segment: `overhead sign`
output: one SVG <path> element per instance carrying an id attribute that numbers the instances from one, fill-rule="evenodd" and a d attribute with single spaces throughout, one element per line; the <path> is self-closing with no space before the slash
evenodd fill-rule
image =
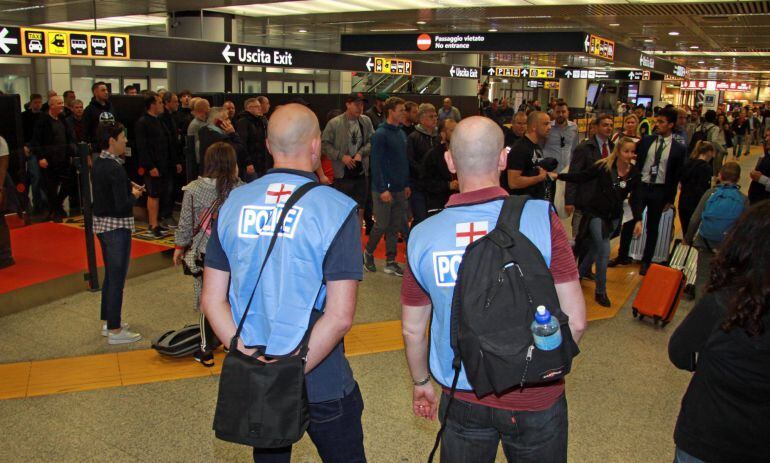
<path id="1" fill-rule="evenodd" d="M 686 77 L 687 73 L 687 71 L 686 67 L 679 65 L 675 65 L 673 69 L 673 70 L 672 74 L 677 77 L 682 78 Z"/>
<path id="2" fill-rule="evenodd" d="M 527 82 L 527 86 L 530 88 L 542 88 L 544 87 L 544 83 L 543 81 L 535 80 L 530 80 L 528 81 Z"/>
<path id="3" fill-rule="evenodd" d="M 544 84 L 543 88 L 551 90 L 557 90 L 561 87 L 559 81 L 545 81 Z"/>
<path id="4" fill-rule="evenodd" d="M 503 77 L 542 79 L 552 79 L 557 77 L 557 73 L 555 68 L 527 68 L 507 66 L 486 67 L 485 74 L 490 76 Z"/>
<path id="5" fill-rule="evenodd" d="M 743 83 L 719 81 L 683 81 L 680 88 L 684 90 L 706 90 L 729 91 L 741 91 L 746 92 L 751 90 L 751 85 L 747 83 Z"/>
<path id="6" fill-rule="evenodd" d="M 584 42 L 584 51 L 591 56 L 605 59 L 610 61 L 614 61 L 615 51 L 615 42 L 611 40 L 591 34 L 586 34 Z"/>
<path id="7" fill-rule="evenodd" d="M 640 54 L 639 63 L 640 66 L 654 69 L 655 67 L 655 58 L 652 57 L 648 55 L 642 54 Z"/>
<path id="8" fill-rule="evenodd" d="M 557 34 L 545 32 L 509 33 L 496 33 L 461 32 L 455 33 L 370 34 L 342 34 L 340 51 L 352 52 L 479 52 L 500 51 L 507 52 L 530 51 L 584 53 L 583 40 L 585 34 L 581 32 L 561 32 Z"/>
<path id="9" fill-rule="evenodd" d="M 564 72 L 564 78 L 585 79 L 606 79 L 610 78 L 608 71 L 598 70 L 576 69 L 569 69 Z"/>
<path id="10" fill-rule="evenodd" d="M 392 58 L 378 58 L 380 57 L 374 59 L 374 67 L 372 72 L 380 74 L 411 75 L 412 73 L 412 61 L 408 60 Z M 367 62 L 367 69 L 368 67 L 368 60 Z"/>
<path id="11" fill-rule="evenodd" d="M 452 65 L 449 72 L 450 77 L 459 77 L 475 79 L 479 79 L 479 68 L 473 67 L 462 66 Z"/>
<path id="12" fill-rule="evenodd" d="M 4 54 L 17 55 L 21 55 L 20 36 L 20 29 L 12 27 L 2 27 L 0 30 L 0 51 Z"/>
<path id="13" fill-rule="evenodd" d="M 101 33 L 27 28 L 18 28 L 21 46 L 19 51 L 22 56 L 37 57 L 80 58 L 116 59 L 130 59 L 130 53 L 129 36 L 125 34 Z M 0 36 L 6 31 L 4 40 L 18 41 L 17 36 L 12 36 L 12 28 L 3 28 L 0 32 Z M 11 50 L 6 51 L 6 47 L 0 46 L 0 52 L 12 54 Z"/>
<path id="14" fill-rule="evenodd" d="M 651 75 L 650 71 L 629 71 L 627 76 L 628 80 L 651 80 Z"/>

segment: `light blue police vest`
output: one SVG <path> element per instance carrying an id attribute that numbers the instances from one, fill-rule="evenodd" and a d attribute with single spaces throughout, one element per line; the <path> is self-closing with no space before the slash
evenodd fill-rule
<path id="1" fill-rule="evenodd" d="M 323 264 L 326 253 L 338 232 L 356 206 L 355 202 L 340 192 L 328 187 L 317 187 L 303 196 L 287 215 L 252 302 L 241 336 L 245 345 L 251 347 L 265 347 L 266 355 L 277 356 L 291 354 L 299 345 L 308 327 L 312 309 L 323 310 L 327 291 L 323 279 Z M 311 180 L 300 175 L 284 172 L 273 172 L 232 191 L 220 210 L 217 224 L 220 241 L 229 263 L 231 271 L 229 299 L 235 324 L 241 320 L 256 281 L 277 221 L 291 192 Z"/>
<path id="2" fill-rule="evenodd" d="M 410 234 L 407 253 L 410 267 L 418 283 L 429 295 L 433 306 L 430 339 L 430 354 L 429 359 L 431 375 L 443 386 L 450 387 L 454 376 L 452 361 L 454 356 L 450 342 L 450 324 L 452 300 L 457 274 L 465 249 L 471 240 L 475 241 L 494 229 L 503 203 L 501 199 L 480 204 L 448 207 L 438 214 L 420 223 Z M 551 248 L 550 203 L 542 200 L 528 200 L 522 215 L 520 230 L 540 250 L 549 268 L 551 260 Z M 462 366 L 457 389 L 468 391 L 472 390 Z"/>

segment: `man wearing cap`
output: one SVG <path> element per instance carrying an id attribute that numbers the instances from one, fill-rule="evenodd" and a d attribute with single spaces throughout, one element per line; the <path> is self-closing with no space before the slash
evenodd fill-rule
<path id="1" fill-rule="evenodd" d="M 358 206 L 359 225 L 363 220 L 363 211 L 366 201 L 371 143 L 370 142 L 374 129 L 369 118 L 362 116 L 365 99 L 362 93 L 353 93 L 346 97 L 345 106 L 345 112 L 335 117 L 328 122 L 322 134 L 322 153 L 331 161 L 334 172 L 334 187 L 354 200 Z"/>
<path id="2" fill-rule="evenodd" d="M 365 113 L 366 116 L 368 116 L 372 123 L 372 127 L 376 130 L 383 121 L 384 123 L 383 107 L 384 103 L 388 98 L 388 94 L 383 92 L 375 94 L 375 100 L 374 105 L 369 108 Z"/>

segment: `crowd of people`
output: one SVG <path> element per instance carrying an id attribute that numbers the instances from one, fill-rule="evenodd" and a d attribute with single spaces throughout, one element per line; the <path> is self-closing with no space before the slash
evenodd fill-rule
<path id="1" fill-rule="evenodd" d="M 616 130 L 613 114 L 598 114 L 591 120 L 587 138 L 582 138 L 564 100 L 552 100 L 545 111 L 536 100 L 513 111 L 505 99 L 466 119 L 447 97 L 439 108 L 384 94 L 350 93 L 341 109 L 330 113 L 322 127 L 314 113 L 300 102 L 283 105 L 272 111 L 267 97 L 247 98 L 240 113 L 230 100 L 218 108 L 186 91 L 140 92 L 145 110 L 132 129 L 143 184 L 133 182 L 124 166 L 127 147 L 126 128 L 115 120 L 106 85 L 95 83 L 87 107 L 73 93 L 33 95 L 22 117 L 33 210 L 57 222 L 80 211 L 73 162 L 77 142 L 91 144 L 94 227 L 106 263 L 101 307 L 102 333 L 110 344 L 134 343 L 142 337 L 122 320 L 122 295 L 129 265 L 135 202 L 145 196 L 149 233 L 158 238 L 175 228 L 174 262 L 194 278 L 195 308 L 201 312 L 202 346 L 194 357 L 205 366 L 213 365 L 213 351 L 221 342 L 265 366 L 298 353 L 303 357 L 308 407 L 311 418 L 308 431 L 324 461 L 365 461 L 361 420 L 364 401 L 344 354 L 343 339 L 354 319 L 357 286 L 365 271 L 376 272 L 375 249 L 385 238 L 385 273 L 402 277 L 402 320 L 415 416 L 443 419 L 442 462 L 493 461 L 500 440 L 509 459 L 522 452 L 547 461 L 566 461 L 568 417 L 563 378 L 478 398 L 464 370 L 453 362 L 451 314 L 460 259 L 465 248 L 493 230 L 508 196 L 527 196 L 518 229 L 532 244 L 531 253 L 548 267 L 547 285 L 568 322 L 563 326 L 578 343 L 587 325 L 580 278 L 596 281 L 595 299 L 600 306 L 611 307 L 607 291 L 607 267 L 629 264 L 628 249 L 633 236 L 646 236 L 639 274 L 645 275 L 652 263 L 661 216 L 677 204 L 685 241 L 699 249 L 698 284 L 705 294 L 671 340 L 671 357 L 676 366 L 696 371 L 676 427 L 677 461 L 698 461 L 712 455 L 709 438 L 728 422 L 750 428 L 717 450 L 723 461 L 747 461 L 767 453 L 761 433 L 734 409 L 714 408 L 708 418 L 697 412 L 698 398 L 720 388 L 741 411 L 752 407 L 740 379 L 727 374 L 710 329 L 718 323 L 718 340 L 746 353 L 746 341 L 757 346 L 741 365 L 763 401 L 768 397 L 768 284 L 758 271 L 765 253 L 755 238 L 767 233 L 767 200 L 770 196 L 770 118 L 761 107 L 700 112 L 669 106 L 654 109 L 617 107 L 623 125 Z M 735 159 L 746 156 L 761 130 L 766 152 L 752 172 L 748 197 L 739 196 L 743 213 L 728 223 L 717 240 L 704 231 L 703 221 L 714 216 L 712 197 L 734 196 L 741 171 Z M 291 444 L 275 448 L 254 447 L 254 461 L 290 461 Z M 619 255 L 610 260 L 610 239 L 621 236 Z M 567 233 L 556 211 L 572 219 L 572 236 Z M 0 142 L 0 174 L 4 174 L 7 149 Z M 191 167 L 194 180 L 185 185 L 177 177 Z M 715 385 L 707 375 L 717 371 L 728 379 Z M 398 242 L 406 241 L 407 253 L 400 260 Z M 443 387 L 439 396 L 430 383 L 432 377 Z M 691 353 L 699 353 L 697 365 L 689 361 Z M 196 162 L 185 162 L 185 148 Z M 178 217 L 174 202 L 182 194 Z"/>

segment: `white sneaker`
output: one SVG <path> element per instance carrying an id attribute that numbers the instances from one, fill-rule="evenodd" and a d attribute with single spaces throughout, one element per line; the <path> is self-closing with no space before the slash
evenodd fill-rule
<path id="1" fill-rule="evenodd" d="M 124 344 L 136 342 L 142 339 L 142 336 L 138 333 L 132 332 L 125 328 L 122 328 L 120 332 L 116 333 L 108 332 L 108 344 L 114 345 L 117 344 Z"/>
<path id="2" fill-rule="evenodd" d="M 107 327 L 107 323 L 105 322 L 104 322 L 101 329 L 101 335 L 105 337 L 107 337 L 109 332 Z M 121 329 L 125 329 L 129 328 L 129 324 L 122 322 L 121 325 Z"/>

